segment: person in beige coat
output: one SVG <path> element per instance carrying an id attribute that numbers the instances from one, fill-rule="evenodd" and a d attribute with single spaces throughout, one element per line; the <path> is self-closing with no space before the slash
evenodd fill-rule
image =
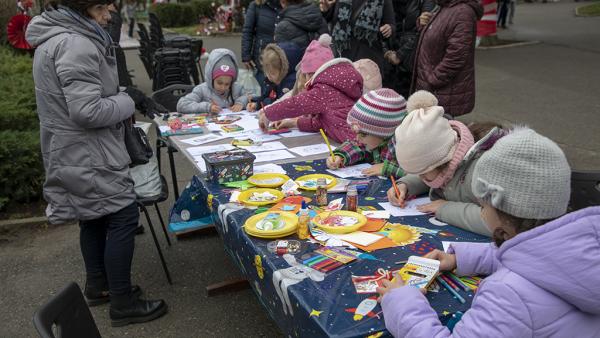
<path id="1" fill-rule="evenodd" d="M 463 229 L 487 236 L 492 236 L 481 217 L 481 208 L 471 189 L 473 169 L 481 154 L 491 147 L 504 133 L 503 129 L 496 127 L 475 137 L 469 128 L 461 122 L 444 118 L 444 111 L 433 94 L 425 91 L 419 91 L 412 95 L 407 102 L 407 108 L 410 113 L 396 130 L 396 154 L 398 162 L 408 175 L 398 181 L 399 196 L 392 187 L 387 194 L 391 204 L 403 207 L 408 196 L 419 195 L 428 192 L 432 202 L 419 207 L 420 211 L 435 214 L 437 219 Z"/>

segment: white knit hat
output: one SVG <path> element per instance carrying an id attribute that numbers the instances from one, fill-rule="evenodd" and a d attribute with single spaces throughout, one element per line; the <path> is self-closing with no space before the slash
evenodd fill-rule
<path id="1" fill-rule="evenodd" d="M 528 128 L 518 126 L 507 135 L 498 140 L 492 148 L 484 153 L 476 164 L 473 174 L 472 189 L 475 196 L 489 203 L 495 208 L 516 217 L 540 220 L 556 218 L 566 213 L 570 196 L 571 178 L 571 169 L 563 152 L 556 143 Z"/>
<path id="2" fill-rule="evenodd" d="M 424 91 L 419 91 L 408 97 L 407 108 L 413 109 L 404 119 L 402 123 L 395 131 L 396 149 L 396 155 L 398 163 L 408 174 L 423 174 L 451 160 L 459 140 L 457 133 L 453 129 L 447 119 L 443 117 L 444 113 L 443 107 L 437 105 L 437 99 L 431 93 Z"/>

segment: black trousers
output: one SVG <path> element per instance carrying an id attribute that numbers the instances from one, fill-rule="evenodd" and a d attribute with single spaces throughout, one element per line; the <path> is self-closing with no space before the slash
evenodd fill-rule
<path id="1" fill-rule="evenodd" d="M 134 29 L 135 23 L 135 19 L 133 18 L 129 18 L 129 28 L 128 35 L 131 39 L 133 36 Z"/>
<path id="2" fill-rule="evenodd" d="M 508 8 L 509 2 L 504 0 L 502 0 L 502 1 L 498 3 L 498 12 L 497 27 L 501 27 L 505 28 L 506 26 L 506 21 L 508 12 Z"/>
<path id="3" fill-rule="evenodd" d="M 134 249 L 135 235 L 139 219 L 139 209 L 134 201 L 133 203 L 117 212 L 92 220 L 80 221 L 80 245 L 86 269 L 87 282 L 97 286 L 107 282 L 110 293 L 116 295 L 125 295 L 131 291 L 131 266 Z"/>

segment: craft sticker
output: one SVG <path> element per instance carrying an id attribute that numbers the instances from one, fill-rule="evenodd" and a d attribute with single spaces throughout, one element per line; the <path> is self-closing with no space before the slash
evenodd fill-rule
<path id="1" fill-rule="evenodd" d="M 254 265 L 255 265 L 259 278 L 262 279 L 264 278 L 264 269 L 262 265 L 262 260 L 260 256 L 259 255 L 255 255 Z"/>
<path id="2" fill-rule="evenodd" d="M 362 320 L 365 316 L 369 316 L 370 318 L 378 316 L 372 310 L 377 306 L 377 302 L 376 297 L 370 297 L 365 299 L 359 303 L 358 307 L 354 308 L 348 308 L 344 310 L 350 313 L 354 313 L 353 317 L 354 321 L 358 321 Z"/>
<path id="3" fill-rule="evenodd" d="M 402 224 L 398 224 L 388 223 L 384 227 L 379 233 L 384 235 L 391 239 L 395 243 L 401 246 L 412 244 L 417 242 L 420 240 L 421 234 L 413 227 L 406 225 Z"/>

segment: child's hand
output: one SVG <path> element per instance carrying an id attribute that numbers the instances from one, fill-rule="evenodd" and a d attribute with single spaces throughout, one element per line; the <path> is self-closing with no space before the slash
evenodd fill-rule
<path id="1" fill-rule="evenodd" d="M 426 258 L 432 259 L 440 261 L 440 271 L 453 271 L 457 266 L 456 258 L 455 254 L 450 254 L 436 249 L 423 256 Z"/>
<path id="2" fill-rule="evenodd" d="M 384 164 L 382 163 L 377 164 L 373 165 L 369 168 L 365 168 L 367 169 L 362 170 L 362 174 L 369 176 L 381 176 L 382 174 Z"/>
<path id="3" fill-rule="evenodd" d="M 433 214 L 437 213 L 438 209 L 447 203 L 447 201 L 442 199 L 437 200 L 433 201 L 430 203 L 421 205 L 417 207 L 417 210 L 424 213 L 433 213 Z"/>
<path id="4" fill-rule="evenodd" d="M 220 112 L 221 112 L 222 108 L 215 104 L 211 104 L 210 108 L 210 112 L 216 114 Z"/>
<path id="5" fill-rule="evenodd" d="M 337 155 L 332 158 L 331 156 L 328 156 L 326 160 L 326 164 L 329 169 L 337 169 L 342 167 L 343 165 L 343 158 Z"/>
<path id="6" fill-rule="evenodd" d="M 396 277 L 393 283 L 389 280 L 385 279 L 382 280 L 382 286 L 377 288 L 375 292 L 379 293 L 378 302 L 382 302 L 381 301 L 385 294 L 396 288 L 397 288 L 401 287 L 405 285 L 405 282 L 400 277 Z"/>
<path id="7" fill-rule="evenodd" d="M 230 110 L 233 112 L 238 112 L 242 110 L 243 106 L 240 104 L 236 104 L 232 106 L 231 105 Z"/>
<path id="8" fill-rule="evenodd" d="M 250 112 L 254 112 L 255 111 L 257 107 L 257 103 L 251 102 L 247 104 L 246 109 L 246 110 Z"/>
<path id="9" fill-rule="evenodd" d="M 260 129 L 264 132 L 267 132 L 270 123 L 265 114 L 263 110 L 261 110 L 258 115 L 259 119 L 259 125 Z"/>
<path id="10" fill-rule="evenodd" d="M 401 182 L 397 182 L 397 186 L 400 196 L 397 196 L 395 189 L 392 187 L 387 191 L 387 195 L 388 199 L 392 204 L 392 205 L 399 206 L 402 208 L 406 207 L 405 206 L 405 202 L 407 195 L 408 190 L 406 184 L 405 184 Z"/>
<path id="11" fill-rule="evenodd" d="M 297 128 L 297 118 L 288 118 L 282 120 L 273 122 L 273 128 L 277 129 L 292 128 Z"/>

